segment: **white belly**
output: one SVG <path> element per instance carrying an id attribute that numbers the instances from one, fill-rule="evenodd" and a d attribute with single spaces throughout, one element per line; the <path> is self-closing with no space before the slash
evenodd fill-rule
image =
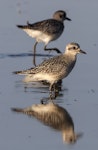
<path id="1" fill-rule="evenodd" d="M 40 31 L 28 29 L 23 29 L 27 34 L 33 38 L 35 38 L 37 42 L 45 42 L 43 43 L 47 44 L 52 40 L 52 36 L 46 34 Z"/>
<path id="2" fill-rule="evenodd" d="M 46 80 L 47 81 L 50 83 L 52 83 L 56 82 L 56 80 L 54 76 L 55 75 L 44 74 L 46 73 L 42 74 L 44 73 L 36 73 L 38 74 L 30 75 L 30 74 L 25 76 L 24 80 L 22 81 L 25 82 L 34 82 Z"/>

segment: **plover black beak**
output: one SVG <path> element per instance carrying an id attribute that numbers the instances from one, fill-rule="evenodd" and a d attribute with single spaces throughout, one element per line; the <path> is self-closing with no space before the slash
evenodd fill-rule
<path id="1" fill-rule="evenodd" d="M 80 49 L 79 52 L 84 54 L 88 54 L 86 52 Z"/>
<path id="2" fill-rule="evenodd" d="M 70 18 L 66 17 L 66 20 L 71 21 L 72 21 Z"/>

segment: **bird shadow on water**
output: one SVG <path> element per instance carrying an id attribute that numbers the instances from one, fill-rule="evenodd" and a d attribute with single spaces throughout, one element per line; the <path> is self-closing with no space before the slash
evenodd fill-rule
<path id="1" fill-rule="evenodd" d="M 34 56 L 33 52 L 29 53 L 17 53 L 15 54 L 11 53 L 5 54 L 7 53 L 3 54 L 5 53 L 0 53 L 0 59 L 3 59 L 8 57 L 12 58 L 21 57 L 30 57 Z M 50 57 L 54 55 L 46 54 L 39 54 L 41 53 L 35 55 L 38 57 Z"/>
<path id="2" fill-rule="evenodd" d="M 68 111 L 63 107 L 60 106 L 60 105 L 50 102 L 42 104 L 34 104 L 28 107 L 24 108 L 18 108 L 12 107 L 11 110 L 18 113 L 22 113 L 35 118 L 43 124 L 55 130 L 56 131 L 60 131 L 62 135 L 63 142 L 69 144 L 75 144 L 77 140 L 83 136 L 83 133 L 82 132 L 78 133 L 75 132 L 73 119 L 72 118 Z"/>

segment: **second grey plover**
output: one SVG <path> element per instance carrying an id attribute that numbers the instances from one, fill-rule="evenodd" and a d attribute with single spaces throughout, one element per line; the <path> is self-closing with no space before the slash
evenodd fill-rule
<path id="1" fill-rule="evenodd" d="M 54 50 L 58 52 L 59 53 L 61 52 L 56 48 L 46 48 L 48 43 L 51 41 L 53 41 L 59 38 L 62 33 L 64 29 L 64 22 L 63 24 L 64 20 L 72 21 L 71 20 L 71 19 L 67 17 L 66 12 L 61 10 L 59 10 L 57 11 L 53 14 L 53 18 L 51 19 L 49 19 L 38 22 L 31 24 L 28 22 L 27 21 L 27 25 L 17 25 L 17 27 L 23 29 L 27 34 L 33 38 L 37 39 L 36 40 L 35 44 L 34 45 L 34 54 L 33 61 L 34 65 L 36 65 L 35 60 L 36 46 L 38 43 L 39 42 L 43 42 L 45 43 L 44 50 Z"/>
<path id="2" fill-rule="evenodd" d="M 34 68 L 32 68 L 25 70 L 21 71 L 17 71 L 13 72 L 15 74 L 26 75 L 26 76 L 23 81 L 26 82 L 31 82 L 42 81 L 44 80 L 50 83 L 50 88 L 48 89 L 52 92 L 54 85 L 60 80 L 68 76 L 69 73 L 71 72 L 75 65 L 77 58 L 77 54 L 80 53 L 86 54 L 87 53 L 82 50 L 81 51 L 79 44 L 75 43 L 69 43 L 66 47 L 66 49 L 64 53 L 59 55 L 60 56 L 55 56 L 52 58 L 48 59 L 44 61 L 40 64 Z"/>
<path id="3" fill-rule="evenodd" d="M 72 119 L 70 115 L 67 111 L 67 110 L 60 106 L 56 104 L 50 103 L 46 104 L 33 104 L 32 106 L 28 107 L 21 109 L 23 108 L 12 108 L 12 111 L 26 114 L 29 116 L 35 117 L 36 118 L 40 121 L 46 125 L 51 127 L 57 130 L 62 132 L 63 141 L 67 143 L 67 144 L 71 144 L 76 142 L 77 138 L 81 135 L 75 133 L 74 130 L 74 124 Z"/>

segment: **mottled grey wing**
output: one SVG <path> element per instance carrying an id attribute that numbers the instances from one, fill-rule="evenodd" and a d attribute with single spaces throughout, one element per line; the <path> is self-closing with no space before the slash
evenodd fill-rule
<path id="1" fill-rule="evenodd" d="M 57 56 L 44 61 L 39 65 L 36 67 L 32 69 L 31 70 L 29 73 L 30 74 L 39 73 L 40 72 L 52 74 L 51 73 L 53 74 L 54 72 L 55 74 L 59 72 L 63 69 L 65 72 L 67 64 L 67 63 L 64 62 L 62 58 L 64 56 L 59 55 L 61 56 Z"/>
<path id="2" fill-rule="evenodd" d="M 49 20 L 44 20 L 39 22 L 33 23 L 35 24 L 29 24 L 28 22 L 28 28 L 31 29 L 41 31 L 47 33 L 45 32 L 54 34 L 61 30 L 62 32 L 64 28 L 64 27 L 63 23 L 60 22 L 56 20 L 52 19 L 47 19 Z"/>

